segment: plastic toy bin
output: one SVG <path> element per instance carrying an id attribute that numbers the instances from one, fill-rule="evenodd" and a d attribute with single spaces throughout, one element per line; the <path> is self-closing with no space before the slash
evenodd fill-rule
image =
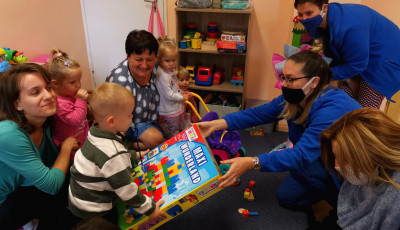
<path id="1" fill-rule="evenodd" d="M 240 107 L 225 106 L 219 105 L 206 104 L 210 111 L 214 111 L 218 113 L 219 118 L 221 118 L 226 115 L 230 113 L 239 111 L 240 109 Z M 201 105 L 199 111 L 199 112 L 202 117 L 206 115 L 207 113 L 207 112 Z"/>
<path id="2" fill-rule="evenodd" d="M 221 3 L 223 9 L 238 9 L 238 10 L 242 9 L 246 9 L 249 5 L 249 1 L 244 1 L 237 0 L 233 1 L 222 1 L 222 5 Z"/>

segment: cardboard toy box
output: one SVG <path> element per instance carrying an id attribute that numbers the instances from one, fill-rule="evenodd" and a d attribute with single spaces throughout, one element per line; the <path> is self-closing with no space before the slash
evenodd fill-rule
<path id="1" fill-rule="evenodd" d="M 153 198 L 154 203 L 160 200 L 166 200 L 161 210 L 166 212 L 167 217 L 160 221 L 149 221 L 147 216 L 139 214 L 132 208 L 122 202 L 118 202 L 118 224 L 121 229 L 138 229 L 143 230 L 157 228 L 163 224 L 221 190 L 217 179 L 222 175 L 207 143 L 197 125 L 194 125 L 170 139 L 148 153 L 135 169 L 132 175 L 132 179 L 138 186 L 141 192 L 146 195 Z"/>
<path id="2" fill-rule="evenodd" d="M 219 49 L 231 49 L 242 50 L 246 50 L 246 42 L 234 42 L 230 41 L 230 42 L 225 41 L 221 41 L 220 39 L 216 42 L 218 50 Z"/>

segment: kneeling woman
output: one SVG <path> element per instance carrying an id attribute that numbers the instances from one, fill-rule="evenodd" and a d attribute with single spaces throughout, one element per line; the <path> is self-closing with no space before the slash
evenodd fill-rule
<path id="1" fill-rule="evenodd" d="M 262 154 L 255 157 L 243 157 L 226 160 L 221 163 L 231 164 L 230 170 L 220 178 L 222 188 L 236 183 L 238 177 L 248 170 L 253 169 L 258 169 L 262 172 L 273 172 L 290 171 L 289 175 L 277 190 L 277 197 L 280 204 L 287 207 L 307 207 L 321 200 L 327 200 L 332 206 L 336 206 L 337 195 L 339 190 L 330 174 L 326 173 L 321 160 L 319 133 L 328 127 L 335 121 L 345 114 L 361 107 L 358 103 L 342 91 L 328 85 L 332 80 L 332 72 L 321 56 L 310 51 L 302 51 L 290 57 L 284 66 L 283 73 L 280 77 L 282 84 L 282 95 L 274 99 L 269 103 L 252 109 L 248 109 L 227 115 L 221 119 L 209 122 L 200 122 L 200 126 L 205 135 L 209 135 L 214 131 L 222 129 L 236 130 L 284 119 L 288 119 L 289 137 L 295 147 L 276 152 Z"/>

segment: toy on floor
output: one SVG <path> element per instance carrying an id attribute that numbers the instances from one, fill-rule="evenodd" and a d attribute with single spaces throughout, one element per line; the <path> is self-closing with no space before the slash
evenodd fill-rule
<path id="1" fill-rule="evenodd" d="M 251 180 L 249 183 L 249 187 L 252 188 L 254 188 L 255 184 L 255 181 Z"/>
<path id="2" fill-rule="evenodd" d="M 256 127 L 252 127 L 250 130 L 251 137 L 252 136 L 264 136 L 264 132 L 262 128 L 261 128 L 258 130 L 256 130 Z"/>
<path id="3" fill-rule="evenodd" d="M 239 208 L 238 211 L 241 215 L 242 213 L 243 218 L 249 218 L 249 216 L 258 216 L 258 212 L 250 212 L 246 209 L 242 208 Z"/>
<path id="4" fill-rule="evenodd" d="M 250 201 L 254 201 L 255 200 L 254 195 L 251 189 L 250 188 L 246 188 L 244 194 L 244 198 Z M 255 183 L 254 180 L 253 182 Z"/>

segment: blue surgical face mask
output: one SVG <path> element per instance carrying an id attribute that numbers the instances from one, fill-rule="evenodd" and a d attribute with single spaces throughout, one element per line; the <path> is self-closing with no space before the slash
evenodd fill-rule
<path id="1" fill-rule="evenodd" d="M 314 17 L 302 20 L 299 21 L 303 24 L 307 31 L 313 39 L 315 39 L 319 37 L 318 28 L 321 24 L 323 22 L 323 18 L 326 12 L 326 11 L 321 10 L 321 13 L 318 15 Z"/>

